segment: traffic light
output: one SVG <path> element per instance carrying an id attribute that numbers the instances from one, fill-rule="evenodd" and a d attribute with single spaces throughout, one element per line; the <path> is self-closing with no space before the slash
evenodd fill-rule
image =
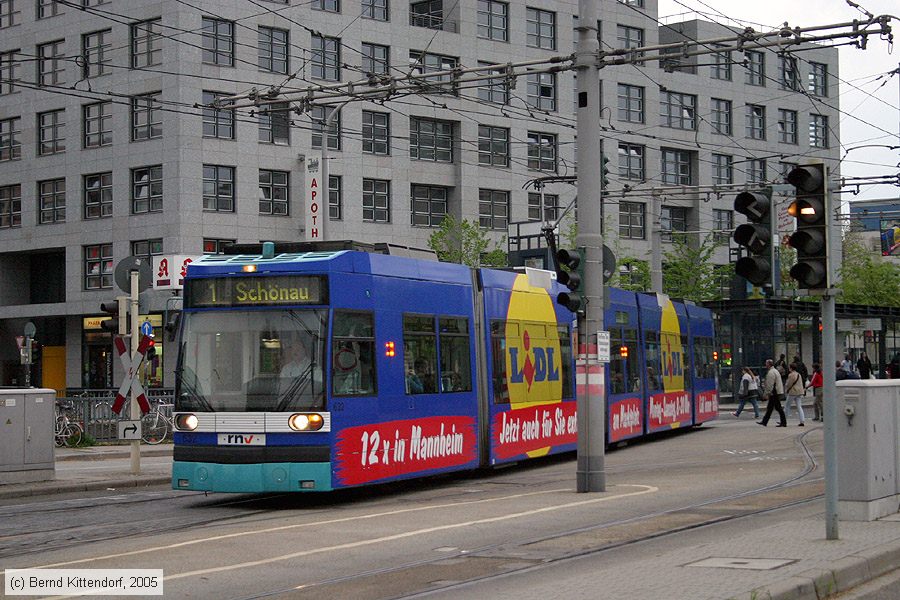
<path id="1" fill-rule="evenodd" d="M 740 258 L 735 265 L 735 272 L 757 286 L 772 285 L 773 273 L 773 259 L 772 218 L 771 201 L 772 191 L 770 187 L 759 191 L 744 191 L 737 195 L 734 202 L 734 210 L 745 215 L 749 222 L 738 226 L 733 233 L 733 239 L 739 245 L 748 249 L 750 255 Z"/>
<path id="2" fill-rule="evenodd" d="M 572 312 L 580 312 L 583 303 L 580 291 L 582 287 L 584 262 L 583 257 L 583 248 L 573 250 L 563 249 L 557 250 L 557 281 L 568 288 L 570 292 L 560 292 L 557 297 L 557 303 L 567 308 Z"/>
<path id="3" fill-rule="evenodd" d="M 116 302 L 105 302 L 100 304 L 100 310 L 110 316 L 111 318 L 101 321 L 100 326 L 102 330 L 123 335 L 127 334 L 127 315 L 128 311 L 127 304 L 128 298 L 125 296 L 119 296 Z"/>
<path id="4" fill-rule="evenodd" d="M 148 347 L 145 354 L 145 358 L 148 363 L 155 359 L 157 352 L 155 346 L 155 341 L 151 336 Z"/>
<path id="5" fill-rule="evenodd" d="M 823 163 L 796 167 L 787 176 L 787 181 L 796 188 L 796 198 L 788 209 L 788 213 L 796 219 L 796 231 L 789 237 L 788 244 L 797 250 L 797 262 L 790 270 L 791 277 L 797 280 L 800 289 L 825 289 L 830 287 L 828 260 L 828 233 L 829 209 L 826 190 L 827 182 L 827 169 Z"/>

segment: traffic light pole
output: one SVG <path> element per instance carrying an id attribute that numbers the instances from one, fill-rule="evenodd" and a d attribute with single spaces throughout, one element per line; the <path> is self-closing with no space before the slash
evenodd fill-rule
<path id="1" fill-rule="evenodd" d="M 584 280 L 585 316 L 578 322 L 578 364 L 584 371 L 582 393 L 577 393 L 577 492 L 603 492 L 606 487 L 604 462 L 605 436 L 605 404 L 602 365 L 598 362 L 597 347 L 589 343 L 593 336 L 603 330 L 604 289 L 602 257 L 603 243 L 601 224 L 602 206 L 602 165 L 595 164 L 601 156 L 600 109 L 600 86 L 598 65 L 599 45 L 596 26 L 598 19 L 598 3 L 594 0 L 579 0 L 579 19 L 575 61 L 577 73 L 577 126 L 578 142 L 576 158 L 578 169 L 577 192 L 579 201 L 577 246 L 584 248 L 585 274 Z"/>
<path id="2" fill-rule="evenodd" d="M 835 353 L 836 330 L 835 313 L 835 295 L 833 289 L 828 289 L 822 297 L 821 303 L 822 335 L 822 367 L 823 383 L 825 487 L 826 540 L 839 540 L 838 527 L 838 484 L 837 461 L 837 413 Z"/>
<path id="3" fill-rule="evenodd" d="M 129 272 L 130 278 L 130 308 L 131 330 L 131 357 L 137 353 L 140 339 L 139 331 L 139 283 L 140 273 L 136 269 Z M 131 441 L 130 457 L 131 461 L 131 472 L 136 475 L 140 474 L 140 439 Z M 141 413 L 134 387 L 131 388 L 130 419 L 135 420 L 140 418 Z"/>

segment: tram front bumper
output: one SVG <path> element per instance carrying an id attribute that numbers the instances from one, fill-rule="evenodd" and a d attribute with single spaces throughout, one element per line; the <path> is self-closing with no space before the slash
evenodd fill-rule
<path id="1" fill-rule="evenodd" d="M 309 492 L 332 491 L 330 462 L 318 463 L 293 463 L 225 464 L 205 462 L 194 462 L 174 461 L 172 473 L 172 489 L 220 492 L 250 493 L 271 492 Z"/>

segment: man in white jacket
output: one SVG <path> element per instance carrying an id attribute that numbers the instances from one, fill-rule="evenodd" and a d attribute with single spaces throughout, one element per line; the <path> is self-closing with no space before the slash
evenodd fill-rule
<path id="1" fill-rule="evenodd" d="M 773 411 L 774 410 L 778 412 L 780 419 L 779 427 L 786 427 L 787 423 L 786 416 L 782 404 L 784 397 L 784 385 L 779 372 L 775 369 L 773 359 L 766 360 L 766 373 L 763 388 L 763 397 L 767 402 L 767 407 L 766 412 L 762 420 L 757 423 L 766 427 Z"/>

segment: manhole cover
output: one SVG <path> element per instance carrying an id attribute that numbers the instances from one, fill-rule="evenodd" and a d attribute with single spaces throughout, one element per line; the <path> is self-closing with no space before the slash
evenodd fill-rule
<path id="1" fill-rule="evenodd" d="M 723 568 L 755 570 L 772 570 L 796 562 L 796 559 L 745 558 L 719 557 L 712 557 L 684 565 L 690 567 Z"/>

